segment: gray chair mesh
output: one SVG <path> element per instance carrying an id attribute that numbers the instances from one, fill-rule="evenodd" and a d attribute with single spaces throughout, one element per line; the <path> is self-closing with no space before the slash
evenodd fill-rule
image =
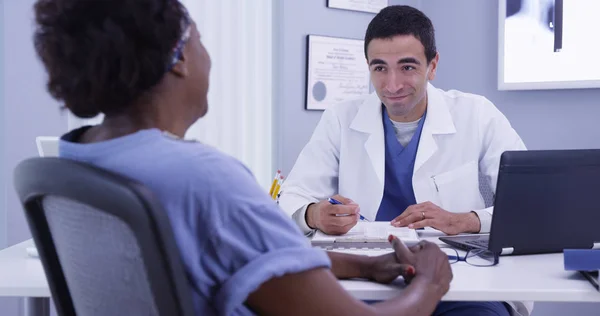
<path id="1" fill-rule="evenodd" d="M 107 316 L 124 315 L 158 315 L 146 275 L 144 263 L 140 253 L 140 249 L 132 232 L 122 220 L 86 205 L 62 197 L 48 196 L 41 201 L 49 227 L 77 315 Z"/>
<path id="2" fill-rule="evenodd" d="M 495 196 L 493 191 L 492 191 L 491 187 L 487 178 L 480 173 L 479 176 L 479 186 L 480 192 L 484 200 L 485 206 L 486 208 L 492 206 L 493 206 Z"/>

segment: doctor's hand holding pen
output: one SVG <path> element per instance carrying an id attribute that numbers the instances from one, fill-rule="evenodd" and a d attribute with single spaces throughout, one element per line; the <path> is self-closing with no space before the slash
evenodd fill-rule
<path id="1" fill-rule="evenodd" d="M 306 212 L 306 221 L 309 227 L 320 230 L 325 233 L 331 235 L 339 235 L 347 233 L 351 228 L 355 226 L 360 218 L 360 206 L 353 201 L 340 195 L 336 195 L 329 199 L 321 201 L 317 203 L 310 204 Z"/>

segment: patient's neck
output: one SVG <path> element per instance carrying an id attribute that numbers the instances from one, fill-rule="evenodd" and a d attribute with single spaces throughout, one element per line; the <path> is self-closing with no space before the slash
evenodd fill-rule
<path id="1" fill-rule="evenodd" d="M 178 115 L 176 109 L 172 109 L 172 111 L 165 111 L 166 107 L 145 106 L 142 111 L 134 108 L 119 114 L 112 114 L 106 115 L 102 123 L 87 130 L 79 139 L 79 143 L 90 143 L 99 142 L 121 137 L 135 133 L 141 130 L 152 129 L 157 129 L 168 132 L 177 136 L 183 138 L 190 125 Z"/>

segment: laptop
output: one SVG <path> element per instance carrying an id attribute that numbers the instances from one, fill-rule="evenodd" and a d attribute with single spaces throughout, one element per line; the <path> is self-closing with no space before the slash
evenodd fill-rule
<path id="1" fill-rule="evenodd" d="M 36 142 L 38 153 L 40 157 L 57 157 L 59 153 L 59 137 L 43 136 L 36 137 Z"/>
<path id="2" fill-rule="evenodd" d="M 37 136 L 36 139 L 36 144 L 39 156 L 42 157 L 58 157 L 59 153 L 59 137 L 47 136 Z M 31 257 L 35 257 L 36 259 L 39 255 L 36 246 L 26 247 L 27 254 Z"/>
<path id="3" fill-rule="evenodd" d="M 574 150 L 507 151 L 502 154 L 500 164 L 490 234 L 447 236 L 438 238 L 448 244 L 465 250 L 476 249 L 487 249 L 502 255 L 532 254 L 561 252 L 565 249 L 600 249 L 600 149 Z"/>

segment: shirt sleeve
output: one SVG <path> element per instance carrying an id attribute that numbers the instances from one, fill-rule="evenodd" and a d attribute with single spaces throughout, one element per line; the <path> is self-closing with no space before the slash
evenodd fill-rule
<path id="1" fill-rule="evenodd" d="M 479 125 L 480 127 L 481 149 L 479 160 L 479 171 L 488 182 L 492 191 L 495 195 L 501 156 L 504 151 L 513 150 L 526 150 L 526 147 L 521 138 L 513 128 L 507 118 L 488 100 L 484 99 L 484 106 L 482 106 L 479 114 L 481 123 Z M 481 226 L 480 233 L 487 233 L 491 230 L 492 215 L 494 208 L 489 206 L 487 209 L 475 210 L 480 220 Z"/>
<path id="2" fill-rule="evenodd" d="M 489 207 L 487 208 L 473 211 L 477 214 L 477 215 L 480 221 L 480 229 L 479 233 L 488 233 L 490 232 L 491 224 L 492 217 L 493 207 Z"/>
<path id="3" fill-rule="evenodd" d="M 303 233 L 307 236 L 311 235 L 315 230 L 309 227 L 306 221 L 306 214 L 308 207 L 311 204 L 307 204 L 292 214 L 292 218 L 295 223 L 296 223 Z"/>
<path id="4" fill-rule="evenodd" d="M 330 267 L 331 263 L 326 253 L 322 250 L 311 247 L 310 242 L 301 232 L 294 222 L 288 217 L 256 182 L 248 170 L 236 161 L 225 170 L 215 170 L 218 181 L 211 181 L 210 194 L 201 193 L 202 207 L 211 209 L 211 226 L 204 226 L 211 230 L 201 250 L 202 256 L 201 263 L 207 283 L 215 285 L 210 298 L 218 314 L 226 315 L 244 313 L 246 298 L 261 285 L 272 278 L 323 267 Z"/>
<path id="5" fill-rule="evenodd" d="M 279 202 L 282 209 L 291 217 L 296 212 L 308 204 L 324 200 L 338 192 L 341 126 L 339 119 L 334 110 L 330 108 L 324 112 L 309 141 L 300 153 L 294 165 L 282 187 Z M 310 232 L 304 226 L 305 233 Z M 315 169 L 315 165 L 320 166 Z"/>

